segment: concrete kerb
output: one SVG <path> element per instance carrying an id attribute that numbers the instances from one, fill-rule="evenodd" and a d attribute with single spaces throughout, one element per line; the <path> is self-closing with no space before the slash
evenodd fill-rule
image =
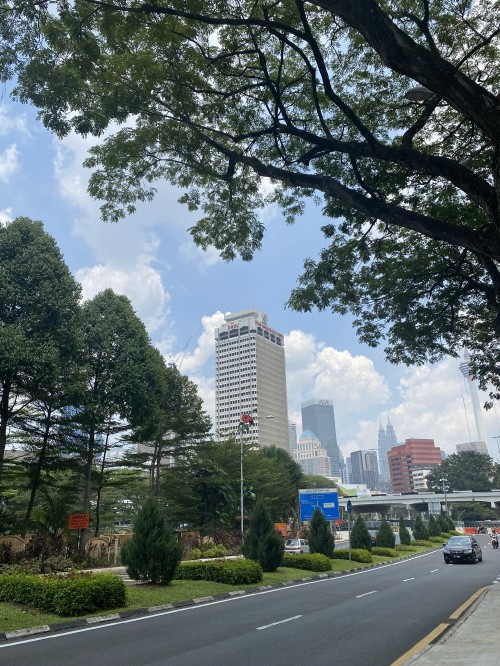
<path id="1" fill-rule="evenodd" d="M 297 585 L 305 582 L 342 576 L 351 573 L 381 566 L 385 563 L 376 563 L 341 571 L 318 574 L 305 578 L 300 578 L 273 585 L 263 586 L 224 593 L 202 598 L 185 600 L 168 604 L 146 608 L 141 608 L 100 616 L 91 616 L 49 625 L 0 633 L 0 641 L 24 637 L 37 634 L 64 630 L 135 617 L 150 615 L 155 613 L 198 605 L 216 600 L 254 594 L 263 591 Z M 118 575 L 123 574 L 125 567 L 112 567 L 93 571 L 114 573 Z M 414 554 L 406 557 L 394 558 L 393 562 L 413 558 Z"/>

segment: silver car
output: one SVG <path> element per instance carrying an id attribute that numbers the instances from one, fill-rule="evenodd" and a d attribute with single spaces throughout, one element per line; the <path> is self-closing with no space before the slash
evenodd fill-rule
<path id="1" fill-rule="evenodd" d="M 307 540 L 300 538 L 292 538 L 286 540 L 285 545 L 285 554 L 308 554 L 310 551 L 309 546 Z"/>

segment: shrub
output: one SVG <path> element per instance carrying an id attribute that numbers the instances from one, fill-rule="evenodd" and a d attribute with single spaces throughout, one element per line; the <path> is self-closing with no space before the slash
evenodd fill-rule
<path id="1" fill-rule="evenodd" d="M 322 554 L 328 557 L 332 557 L 335 547 L 335 541 L 328 524 L 320 508 L 316 507 L 310 521 L 309 528 L 309 536 L 308 541 L 310 548 L 310 552 L 313 554 Z"/>
<path id="2" fill-rule="evenodd" d="M 125 585 L 122 579 L 110 574 L 82 574 L 66 576 L 48 576 L 44 577 L 21 574 L 13 574 L 0 577 L 0 601 L 13 602 L 33 607 L 43 611 L 60 615 L 71 616 L 79 615 L 100 610 L 106 610 L 126 605 L 126 592 Z"/>
<path id="3" fill-rule="evenodd" d="M 212 562 L 182 562 L 178 568 L 176 575 L 176 579 L 187 580 L 205 580 L 219 582 L 233 585 L 240 584 L 250 584 L 260 582 L 263 574 L 262 567 L 256 561 L 250 560 L 223 561 L 217 560 Z"/>
<path id="4" fill-rule="evenodd" d="M 283 566 L 293 568 L 315 571 L 325 572 L 331 570 L 331 563 L 330 558 L 325 555 L 318 553 L 313 554 L 295 555 L 285 555 L 283 559 Z"/>
<path id="5" fill-rule="evenodd" d="M 393 558 L 394 557 L 398 557 L 399 554 L 398 551 L 393 548 L 387 547 L 378 547 L 378 546 L 372 548 L 372 555 L 377 555 L 377 556 Z"/>
<path id="6" fill-rule="evenodd" d="M 354 561 L 364 563 L 371 563 L 373 560 L 370 552 L 364 549 L 351 549 L 351 560 Z M 342 559 L 349 560 L 349 553 L 348 548 L 344 550 L 335 550 L 334 554 L 332 559 Z"/>
<path id="7" fill-rule="evenodd" d="M 221 545 L 214 545 L 207 549 L 206 551 L 202 552 L 202 557 L 211 558 L 223 557 L 227 555 L 227 552 L 225 547 Z"/>
<path id="8" fill-rule="evenodd" d="M 450 530 L 449 532 L 443 533 L 442 532 L 442 536 L 448 535 L 449 534 L 451 536 L 460 536 L 462 533 L 456 530 Z"/>
<path id="9" fill-rule="evenodd" d="M 364 520 L 360 513 L 357 517 L 351 532 L 351 543 L 352 549 L 362 549 L 366 550 L 371 551 L 372 546 L 371 537 L 369 533 Z"/>
<path id="10" fill-rule="evenodd" d="M 381 522 L 379 529 L 377 533 L 376 542 L 377 547 L 393 549 L 395 544 L 395 537 L 394 533 L 385 516 L 383 516 Z"/>
<path id="11" fill-rule="evenodd" d="M 396 544 L 395 547 L 394 547 L 396 551 L 407 552 L 417 552 L 417 548 L 414 547 L 410 545 L 404 544 Z"/>
<path id="12" fill-rule="evenodd" d="M 192 560 L 196 560 L 201 558 L 202 554 L 202 551 L 198 548 L 193 548 L 191 551 L 190 555 Z"/>
<path id="13" fill-rule="evenodd" d="M 436 545 L 431 542 L 431 541 L 423 539 L 415 539 L 411 544 L 415 546 L 419 546 L 432 547 Z"/>
<path id="14" fill-rule="evenodd" d="M 124 544 L 121 551 L 121 560 L 127 567 L 127 572 L 130 577 L 136 580 L 143 580 L 162 585 L 168 585 L 174 577 L 177 568 L 181 560 L 183 548 L 182 544 L 178 543 L 175 535 L 166 525 L 164 513 L 157 501 L 150 496 L 146 500 L 135 521 L 133 538 Z"/>
<path id="15" fill-rule="evenodd" d="M 442 532 L 440 535 L 443 539 L 447 540 L 454 534 L 446 532 Z M 459 535 L 460 533 L 457 532 L 455 535 Z"/>
<path id="16" fill-rule="evenodd" d="M 441 537 L 443 536 L 430 536 L 428 540 L 429 541 L 436 544 L 441 544 L 446 542 L 447 540 L 448 539 Z"/>

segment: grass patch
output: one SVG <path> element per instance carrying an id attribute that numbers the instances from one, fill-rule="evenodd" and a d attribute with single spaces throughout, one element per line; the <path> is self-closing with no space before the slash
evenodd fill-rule
<path id="1" fill-rule="evenodd" d="M 302 571 L 292 568 L 281 567 L 274 573 L 264 573 L 262 582 L 255 585 L 230 585 L 209 581 L 174 580 L 171 585 L 165 587 L 145 584 L 143 585 L 127 586 L 127 603 L 125 607 L 104 612 L 97 612 L 93 615 L 98 615 L 179 602 L 191 599 L 215 595 L 243 589 L 250 589 L 268 585 L 274 585 L 304 578 L 313 577 L 316 572 Z M 4 633 L 18 629 L 35 627 L 47 624 L 51 625 L 75 619 L 41 612 L 15 604 L 7 603 L 0 603 L 0 632 Z M 370 565 L 364 565 L 358 562 L 336 559 L 332 559 L 331 564 L 331 571 L 336 572 L 351 570 Z M 373 564 L 381 564 L 392 560 L 390 558 L 373 555 Z M 424 552 L 430 549 L 423 547 L 417 547 L 415 552 Z M 89 617 L 93 614 L 87 614 L 81 617 Z M 402 557 L 408 553 L 401 553 Z"/>

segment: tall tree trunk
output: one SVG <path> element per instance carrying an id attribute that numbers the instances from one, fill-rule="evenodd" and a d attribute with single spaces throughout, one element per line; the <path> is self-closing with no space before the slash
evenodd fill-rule
<path id="1" fill-rule="evenodd" d="M 96 503 L 95 522 L 95 531 L 94 533 L 96 537 L 98 536 L 100 527 L 100 506 L 102 490 L 104 483 L 104 474 L 105 470 L 106 456 L 108 449 L 108 445 L 110 433 L 110 429 L 109 425 L 106 433 L 105 444 L 103 450 L 102 458 L 99 475 L 98 482 Z"/>
<path id="2" fill-rule="evenodd" d="M 88 513 L 90 510 L 90 499 L 92 475 L 94 459 L 95 441 L 95 427 L 92 426 L 89 433 L 87 457 L 85 472 L 85 483 L 82 506 L 82 513 Z M 85 541 L 84 537 L 85 533 L 84 529 L 80 530 L 79 547 L 79 554 L 83 557 L 85 550 Z"/>
<path id="3" fill-rule="evenodd" d="M 42 447 L 40 451 L 32 482 L 30 497 L 23 524 L 21 535 L 24 538 L 26 534 L 31 517 L 36 495 L 38 490 L 42 471 L 46 456 L 46 452 L 48 447 L 49 435 L 52 422 L 52 409 L 49 407 L 47 412 L 45 428 L 42 443 Z"/>
<path id="4" fill-rule="evenodd" d="M 0 400 L 0 483 L 2 478 L 3 473 L 4 459 L 7 440 L 7 427 L 10 414 L 9 406 L 9 402 L 11 386 L 11 382 L 9 378 L 2 383 L 2 392 Z"/>

